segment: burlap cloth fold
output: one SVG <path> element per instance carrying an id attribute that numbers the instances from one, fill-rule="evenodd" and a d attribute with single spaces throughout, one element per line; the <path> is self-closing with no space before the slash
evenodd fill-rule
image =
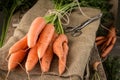
<path id="1" fill-rule="evenodd" d="M 31 79 L 34 80 L 79 80 L 83 79 L 83 78 L 85 67 L 87 63 L 88 59 L 90 55 L 90 53 L 94 45 L 94 44 L 96 33 L 97 30 L 100 22 L 100 18 L 99 20 L 97 20 L 88 25 L 86 26 L 88 27 L 83 28 L 82 31 L 83 32 L 80 36 L 76 37 L 72 37 L 71 34 L 67 34 L 69 41 L 69 47 L 70 47 L 68 56 L 67 61 L 67 67 L 63 75 L 61 76 L 58 75 L 58 58 L 55 56 L 52 62 L 50 71 L 41 75 L 41 71 L 39 65 L 39 64 L 35 67 L 33 71 L 30 72 Z M 5 76 L 6 76 L 7 68 L 7 63 L 5 60 L 6 57 L 8 53 L 9 48 L 17 41 L 25 35 L 28 31 L 31 23 L 36 17 L 40 16 L 44 16 L 45 14 L 48 10 L 53 8 L 53 6 L 50 0 L 38 0 L 38 2 L 27 12 L 26 13 L 21 20 L 18 27 L 15 29 L 14 34 L 7 42 L 1 49 L 0 47 L 0 80 L 4 80 Z M 75 26 L 82 23 L 83 22 L 88 19 L 87 17 L 83 16 L 79 10 L 77 9 L 71 13 L 69 20 L 70 19 L 69 25 L 63 27 L 71 26 Z M 8 80 L 27 80 L 27 75 L 24 70 L 22 70 L 19 66 L 18 68 L 11 72 L 9 76 Z M 82 8 L 82 10 L 87 16 L 92 17 L 97 15 L 100 14 L 100 10 L 95 9 L 91 8 Z M 24 68 L 24 63 L 23 66 Z"/>

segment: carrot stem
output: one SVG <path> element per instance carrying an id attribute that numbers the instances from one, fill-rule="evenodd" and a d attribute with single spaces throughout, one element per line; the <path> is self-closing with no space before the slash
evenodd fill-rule
<path id="1" fill-rule="evenodd" d="M 3 26 L 1 39 L 0 42 L 0 47 L 2 47 L 4 43 L 4 42 L 7 32 L 11 19 L 14 12 L 17 6 L 15 3 L 15 6 L 14 4 L 10 10 L 11 11 L 9 16 L 9 13 L 8 15 L 8 19 L 5 19 Z M 7 18 L 7 17 L 6 16 L 6 18 Z M 7 20 L 7 21 L 6 22 L 6 20 Z"/>

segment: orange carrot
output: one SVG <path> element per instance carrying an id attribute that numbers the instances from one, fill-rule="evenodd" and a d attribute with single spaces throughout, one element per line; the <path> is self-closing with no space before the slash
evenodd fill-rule
<path id="1" fill-rule="evenodd" d="M 109 38 L 107 42 L 106 41 L 106 46 L 107 46 L 111 43 L 112 39 L 112 37 L 116 37 L 116 34 L 115 27 L 111 27 L 110 30 L 110 31 L 107 37 Z"/>
<path id="2" fill-rule="evenodd" d="M 96 61 L 93 65 L 93 69 L 96 71 L 98 71 L 98 66 L 99 66 L 101 62 L 100 61 Z"/>
<path id="3" fill-rule="evenodd" d="M 115 43 L 117 39 L 116 37 L 113 37 L 111 44 L 115 44 Z"/>
<path id="4" fill-rule="evenodd" d="M 106 46 L 107 46 L 111 43 L 112 39 L 112 37 L 110 38 L 106 41 Z"/>
<path id="5" fill-rule="evenodd" d="M 49 71 L 51 62 L 53 58 L 53 50 L 52 45 L 53 47 L 53 42 L 54 42 L 57 36 L 56 32 L 53 36 L 52 40 L 47 49 L 44 55 L 41 60 L 41 68 L 42 72 L 48 72 Z"/>
<path id="6" fill-rule="evenodd" d="M 59 60 L 59 74 L 61 75 L 65 70 L 67 57 L 69 48 L 66 42 L 64 43 L 63 44 L 63 48 L 64 54 L 62 58 L 60 59 Z"/>
<path id="7" fill-rule="evenodd" d="M 46 50 L 52 39 L 52 37 L 54 33 L 55 29 L 53 25 L 51 24 L 47 24 L 41 33 L 38 41 L 39 46 L 38 44 L 38 51 L 37 49 L 38 53 L 38 57 L 40 60 L 43 56 Z"/>
<path id="8" fill-rule="evenodd" d="M 104 52 L 102 53 L 101 57 L 103 57 L 103 58 L 107 56 L 112 49 L 114 45 L 110 45 L 110 46 L 106 48 Z"/>
<path id="9" fill-rule="evenodd" d="M 68 45 L 68 40 L 66 35 L 64 34 L 60 34 L 59 36 L 55 41 L 53 45 L 53 50 L 55 54 L 59 57 L 59 67 L 58 65 L 59 69 L 59 73 L 60 75 L 64 72 L 66 65 L 66 61 L 68 52 L 68 48 L 69 50 L 67 43 Z"/>
<path id="10" fill-rule="evenodd" d="M 44 55 L 41 60 L 41 68 L 42 72 L 48 72 L 50 67 L 51 62 L 53 57 L 53 53 L 52 46 L 48 46 L 48 47 Z"/>
<path id="11" fill-rule="evenodd" d="M 116 38 L 113 38 L 110 46 L 109 46 L 102 52 L 101 57 L 103 57 L 103 58 L 107 56 L 110 52 L 114 46 L 115 42 L 116 42 Z"/>
<path id="12" fill-rule="evenodd" d="M 10 47 L 9 52 L 9 56 L 12 52 L 13 53 L 22 49 L 24 50 L 28 48 L 27 43 L 27 35 L 25 36 L 14 44 L 14 45 Z"/>
<path id="13" fill-rule="evenodd" d="M 39 35 L 41 31 L 42 31 L 46 24 L 45 19 L 41 17 L 37 17 L 32 23 L 28 32 L 27 41 L 29 49 L 30 48 L 34 47 L 37 41 Z"/>
<path id="14" fill-rule="evenodd" d="M 116 32 L 115 27 L 111 26 L 110 29 L 110 30 L 107 36 L 106 35 L 107 40 L 103 46 L 101 48 L 103 52 L 111 43 L 113 38 L 115 37 L 116 39 Z"/>
<path id="15" fill-rule="evenodd" d="M 68 55 L 68 52 L 69 48 L 67 42 L 65 42 L 64 41 L 63 46 L 64 55 Z"/>
<path id="16" fill-rule="evenodd" d="M 24 50 L 20 50 L 16 52 L 15 53 L 10 55 L 8 62 L 8 71 L 10 71 L 16 68 L 20 62 L 22 62 L 26 54 L 26 51 Z"/>
<path id="17" fill-rule="evenodd" d="M 68 43 L 68 40 L 66 35 L 64 34 L 60 34 L 56 40 L 55 41 L 53 45 L 53 50 L 56 55 L 60 58 L 63 56 L 63 47 L 62 46 L 64 42 Z"/>
<path id="18" fill-rule="evenodd" d="M 34 68 L 38 61 L 37 49 L 37 45 L 36 45 L 32 48 L 31 48 L 28 54 L 27 59 L 25 65 L 26 72 L 28 72 L 32 70 Z"/>
<path id="19" fill-rule="evenodd" d="M 96 42 L 97 47 L 98 46 L 102 45 L 105 41 L 105 39 L 103 39 Z"/>
<path id="20" fill-rule="evenodd" d="M 103 36 L 98 36 L 100 37 L 96 37 L 96 41 L 102 40 L 106 38 Z"/>

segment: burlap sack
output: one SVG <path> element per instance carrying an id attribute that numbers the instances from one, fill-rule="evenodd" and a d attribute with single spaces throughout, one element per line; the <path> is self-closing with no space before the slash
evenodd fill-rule
<path id="1" fill-rule="evenodd" d="M 41 75 L 41 71 L 38 63 L 34 70 L 30 72 L 31 79 L 34 80 L 71 80 L 79 80 L 83 79 L 83 78 L 85 67 L 87 63 L 88 59 L 90 55 L 90 53 L 94 45 L 94 44 L 96 33 L 97 30 L 100 22 L 100 19 L 93 22 L 83 29 L 82 30 L 83 34 L 78 37 L 72 37 L 71 34 L 67 34 L 69 41 L 69 47 L 70 47 L 68 56 L 67 61 L 67 68 L 64 74 L 61 76 L 58 75 L 58 58 L 55 56 L 51 65 L 51 68 L 49 72 Z M 4 80 L 5 77 L 7 72 L 7 63 L 5 60 L 6 57 L 8 53 L 9 48 L 17 41 L 25 35 L 28 31 L 32 21 L 38 16 L 44 16 L 44 15 L 48 10 L 53 8 L 53 6 L 50 0 L 38 0 L 38 1 L 23 17 L 20 23 L 19 22 L 19 26 L 15 29 L 14 34 L 2 48 L 0 48 L 0 80 Z M 73 11 L 70 16 L 70 21 L 69 25 L 63 27 L 72 26 L 74 26 L 73 27 L 79 24 L 80 24 L 86 20 L 87 20 L 87 18 L 81 14 L 81 13 L 78 9 L 74 11 Z M 22 70 L 19 66 L 18 68 L 11 72 L 11 73 L 8 78 L 8 80 L 27 80 L 27 75 L 24 70 Z M 100 14 L 100 11 L 96 9 L 90 8 L 82 8 L 83 11 L 87 16 L 92 17 L 97 15 Z M 24 68 L 24 64 L 23 62 L 23 66 Z"/>

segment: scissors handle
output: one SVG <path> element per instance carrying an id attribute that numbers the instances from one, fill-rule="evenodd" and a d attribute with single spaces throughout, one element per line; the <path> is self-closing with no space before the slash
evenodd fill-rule
<path id="1" fill-rule="evenodd" d="M 74 31 L 70 34 L 74 37 L 76 37 L 81 35 L 82 33 L 82 31 L 78 30 Z"/>
<path id="2" fill-rule="evenodd" d="M 102 16 L 102 13 L 98 15 L 87 20 L 81 24 L 74 27 L 67 27 L 65 28 L 65 32 L 68 33 L 73 31 L 80 30 L 92 22 L 98 19 Z"/>
<path id="3" fill-rule="evenodd" d="M 100 18 L 101 18 L 102 14 L 102 13 L 89 19 L 84 22 L 80 25 L 73 27 L 66 27 L 65 30 L 66 33 L 72 32 L 72 34 L 70 34 L 74 37 L 81 35 L 82 33 L 81 29 L 85 27 L 92 22 Z"/>
<path id="4" fill-rule="evenodd" d="M 66 27 L 65 30 L 66 33 L 72 32 L 74 29 L 73 27 Z"/>

